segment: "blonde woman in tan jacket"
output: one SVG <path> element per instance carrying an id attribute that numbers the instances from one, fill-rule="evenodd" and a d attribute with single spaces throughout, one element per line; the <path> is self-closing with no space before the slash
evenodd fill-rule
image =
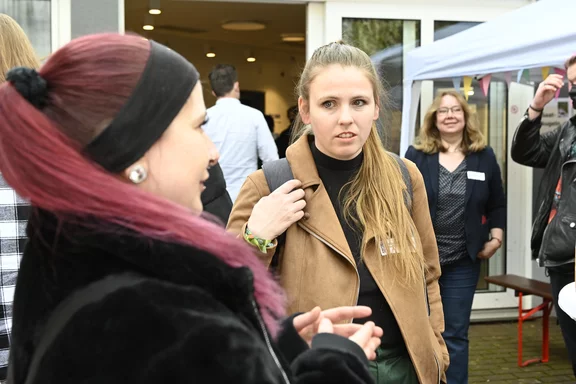
<path id="1" fill-rule="evenodd" d="M 297 141 L 287 149 L 287 156 L 294 178 L 271 193 L 264 174 L 261 170 L 249 176 L 242 188 L 231 213 L 228 228 L 253 245 L 265 264 L 270 265 L 275 253 L 278 260 L 277 272 L 287 292 L 290 312 L 308 311 L 318 306 L 323 309 L 341 306 L 364 305 L 372 307 L 372 316 L 354 322 L 373 321 L 385 331 L 375 362 L 371 362 L 371 368 L 377 383 L 440 383 L 448 364 L 448 354 L 441 335 L 444 323 L 438 283 L 440 272 L 437 246 L 429 212 L 423 178 L 414 164 L 405 159 L 403 164 L 411 178 L 412 194 L 407 193 L 398 159 L 384 149 L 376 125 L 386 97 L 375 69 L 369 58 L 363 51 L 343 43 L 333 43 L 318 49 L 306 65 L 298 86 L 300 122 L 296 127 Z M 413 200 L 406 205 L 404 199 L 411 195 Z"/>

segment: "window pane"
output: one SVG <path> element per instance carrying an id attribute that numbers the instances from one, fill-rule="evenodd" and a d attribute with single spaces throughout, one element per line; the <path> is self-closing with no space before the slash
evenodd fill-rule
<path id="1" fill-rule="evenodd" d="M 17 21 L 26 33 L 35 49 L 39 59 L 43 59 L 51 53 L 51 0 L 0 0 L 0 12 L 8 15 Z"/>
<path id="2" fill-rule="evenodd" d="M 410 50 L 420 45 L 420 22 L 407 20 L 371 19 L 351 19 L 343 19 L 342 32 L 343 40 L 347 43 L 355 46 L 365 51 L 372 59 L 390 96 L 392 120 L 390 130 L 386 133 L 388 149 L 398 154 L 400 146 L 400 134 L 402 115 L 403 96 L 402 91 L 403 69 L 403 55 Z"/>
<path id="3" fill-rule="evenodd" d="M 434 21 L 434 40 L 436 41 L 453 35 L 475 26 L 481 24 L 480 22 L 468 22 L 446 21 Z"/>

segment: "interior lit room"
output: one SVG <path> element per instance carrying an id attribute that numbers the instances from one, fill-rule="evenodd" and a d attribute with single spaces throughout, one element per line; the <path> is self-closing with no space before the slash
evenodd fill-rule
<path id="1" fill-rule="evenodd" d="M 210 89 L 207 76 L 214 65 L 222 63 L 234 65 L 238 71 L 242 102 L 253 107 L 274 118 L 274 132 L 279 133 L 288 127 L 287 109 L 295 104 L 294 89 L 299 73 L 305 62 L 306 4 L 282 4 L 191 1 L 125 0 L 125 30 L 162 43 L 177 51 L 195 64 L 201 75 L 207 107 L 212 106 L 216 100 Z"/>

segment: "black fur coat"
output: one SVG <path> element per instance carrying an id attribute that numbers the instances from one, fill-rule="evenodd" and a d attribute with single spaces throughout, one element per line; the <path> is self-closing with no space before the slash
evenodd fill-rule
<path id="1" fill-rule="evenodd" d="M 115 290 L 96 303 L 82 307 L 50 345 L 39 366 L 34 384 L 85 384 L 232 383 L 236 384 L 333 383 L 351 384 L 372 382 L 362 350 L 348 339 L 326 334 L 317 335 L 309 349 L 293 328 L 291 318 L 284 322 L 277 342 L 269 342 L 269 335 L 262 323 L 253 296 L 252 273 L 246 268 L 232 268 L 215 257 L 192 248 L 138 238 L 127 233 L 123 235 L 98 234 L 76 225 L 67 224 L 59 225 L 50 214 L 34 209 L 28 229 L 29 241 L 22 261 L 15 294 L 9 376 L 13 377 L 13 384 L 24 384 L 32 357 L 50 314 L 63 299 L 87 284 L 115 274 L 135 273 L 144 278 L 137 286 Z"/>

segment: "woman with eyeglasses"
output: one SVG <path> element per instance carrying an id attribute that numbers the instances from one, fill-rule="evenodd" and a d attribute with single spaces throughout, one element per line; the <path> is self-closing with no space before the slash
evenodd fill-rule
<path id="1" fill-rule="evenodd" d="M 472 304 L 479 277 L 481 262 L 491 258 L 502 245 L 506 218 L 506 200 L 503 189 L 500 169 L 493 150 L 487 145 L 476 118 L 465 99 L 457 91 L 444 91 L 436 98 L 428 110 L 416 144 L 408 149 L 405 156 L 417 165 L 424 178 L 428 197 L 429 206 L 438 245 L 442 275 L 439 282 L 445 320 L 445 330 L 443 334 L 450 356 L 450 363 L 447 373 L 447 382 L 451 384 L 464 384 L 468 382 L 469 341 L 468 334 Z"/>

